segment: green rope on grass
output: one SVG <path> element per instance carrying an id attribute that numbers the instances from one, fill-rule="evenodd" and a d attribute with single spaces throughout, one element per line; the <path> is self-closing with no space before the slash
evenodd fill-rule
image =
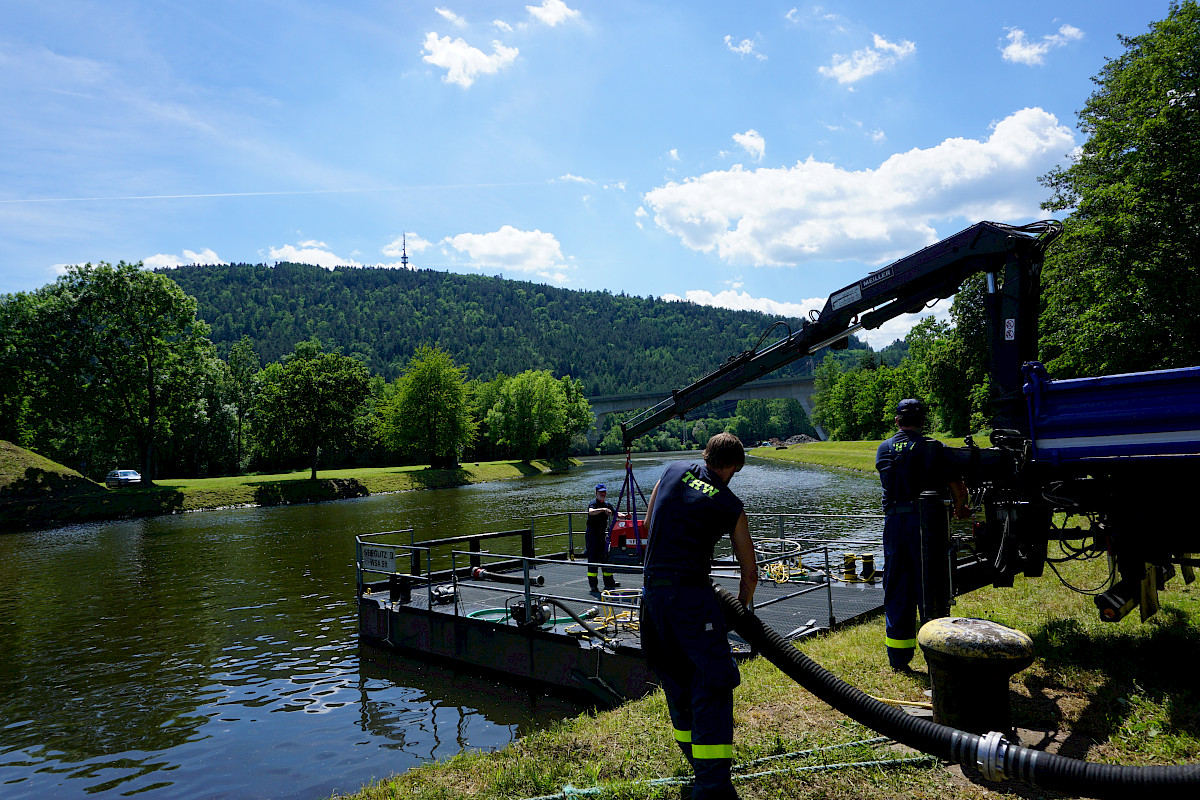
<path id="1" fill-rule="evenodd" d="M 752 773 L 741 773 L 730 775 L 733 781 L 745 781 L 758 778 L 805 772 L 828 771 L 845 768 L 862 768 L 913 765 L 921 763 L 936 763 L 939 759 L 933 756 L 923 755 L 914 757 L 836 763 L 784 768 Z M 605 791 L 610 787 L 596 786 L 578 790 L 570 785 L 566 785 L 560 793 L 529 798 L 525 800 L 567 800 L 571 798 L 595 795 Z M 687 785 L 693 783 L 695 779 L 690 778 L 660 778 L 631 782 L 622 785 L 653 787 L 676 785 Z M 832 749 L 870 742 L 887 741 L 887 736 L 876 739 L 833 746 L 797 753 L 768 757 L 768 759 L 791 757 Z M 767 759 L 758 760 L 737 766 L 733 769 L 742 769 Z"/>

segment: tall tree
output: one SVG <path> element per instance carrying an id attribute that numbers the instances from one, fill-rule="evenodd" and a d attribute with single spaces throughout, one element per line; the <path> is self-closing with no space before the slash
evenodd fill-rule
<path id="1" fill-rule="evenodd" d="M 539 449 L 548 445 L 553 437 L 562 434 L 566 421 L 565 401 L 560 383 L 547 371 L 527 370 L 505 382 L 495 405 L 488 414 L 487 421 L 490 429 L 499 434 L 500 443 L 508 446 L 518 459 L 528 461 L 537 456 Z"/>
<path id="2" fill-rule="evenodd" d="M 398 381 L 398 389 L 392 400 L 383 410 L 383 437 L 386 445 L 397 450 L 414 452 L 425 458 L 431 466 L 445 468 L 456 466 L 459 452 L 473 441 L 477 426 L 471 414 L 464 379 L 465 369 L 455 365 L 449 354 L 439 348 L 422 345 L 412 357 L 407 372 Z"/>
<path id="3" fill-rule="evenodd" d="M 1200 8 L 1194 0 L 1171 4 L 1168 16 L 1141 36 L 1120 38 L 1126 52 L 1107 63 L 1094 80 L 1098 87 L 1079 113 L 1080 127 L 1089 136 L 1071 165 L 1051 171 L 1041 180 L 1054 194 L 1042 207 L 1054 211 L 1075 209 L 1065 226 L 1064 238 L 1050 251 L 1043 280 L 1047 312 L 1043 315 L 1042 355 L 1055 375 L 1065 377 L 1192 365 L 1200 354 Z"/>
<path id="4" fill-rule="evenodd" d="M 309 354 L 306 348 L 304 357 L 291 357 L 284 365 L 272 364 L 261 372 L 255 415 L 264 443 L 275 452 L 306 453 L 311 469 L 311 479 L 316 480 L 319 451 L 347 443 L 353 434 L 358 413 L 369 393 L 369 372 L 357 359 L 330 353 Z"/>
<path id="5" fill-rule="evenodd" d="M 250 337 L 244 335 L 241 340 L 232 346 L 227 362 L 229 370 L 231 386 L 231 396 L 237 419 L 237 464 L 240 472 L 243 457 L 243 432 L 245 419 L 253 406 L 256 383 L 254 378 L 260 370 L 260 362 Z"/>
<path id="6" fill-rule="evenodd" d="M 28 342 L 35 350 L 43 400 L 42 415 L 52 418 L 56 415 L 81 415 L 127 433 L 135 443 L 144 480 L 154 478 L 156 443 L 169 433 L 169 420 L 196 400 L 195 373 L 213 352 L 205 324 L 195 319 L 196 303 L 166 276 L 142 270 L 140 264 L 70 266 L 65 276 L 29 297 L 31 314 Z"/>

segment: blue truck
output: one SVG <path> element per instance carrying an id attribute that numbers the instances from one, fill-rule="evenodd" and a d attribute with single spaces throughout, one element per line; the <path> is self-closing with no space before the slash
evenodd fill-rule
<path id="1" fill-rule="evenodd" d="M 846 337 L 955 294 L 969 276 L 985 274 L 990 378 L 994 388 L 991 445 L 983 448 L 968 439 L 963 448 L 949 448 L 984 514 L 968 536 L 951 536 L 944 506 L 931 502 L 921 519 L 929 557 L 924 566 L 923 616 L 937 617 L 948 608 L 951 597 L 989 584 L 1009 586 L 1017 574 L 1040 577 L 1046 564 L 1069 558 L 1107 557 L 1111 569 L 1107 585 L 1093 597 L 1102 620 L 1117 621 L 1139 607 L 1143 621 L 1158 610 L 1157 592 L 1176 576 L 1190 583 L 1200 562 L 1200 528 L 1185 503 L 1200 478 L 1200 367 L 1054 381 L 1037 358 L 1041 268 L 1046 250 L 1062 231 L 1061 222 L 1045 220 L 1020 227 L 983 221 L 889 265 L 830 295 L 822 309 L 767 347 L 734 355 L 717 369 L 622 425 L 626 445 L 658 425 L 712 400 L 734 388 L 825 347 L 846 347 Z M 1047 556 L 1050 541 L 1062 542 L 1062 556 Z M 1088 520 L 1086 525 L 1063 525 L 1062 519 Z"/>

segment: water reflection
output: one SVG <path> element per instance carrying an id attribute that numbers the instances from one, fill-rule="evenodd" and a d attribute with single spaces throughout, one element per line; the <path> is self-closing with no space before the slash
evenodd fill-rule
<path id="1" fill-rule="evenodd" d="M 354 535 L 412 526 L 428 537 L 523 527 L 534 514 L 584 509 L 598 480 L 617 488 L 623 480 L 624 459 L 596 459 L 568 474 L 290 508 L 240 509 L 0 536 L 0 797 L 12 798 L 146 795 L 155 798 L 327 797 L 432 759 L 448 758 L 464 748 L 493 748 L 577 710 L 565 703 L 358 645 L 354 612 Z M 752 462 L 734 486 L 752 508 L 776 510 L 870 511 L 879 494 L 868 479 Z M 646 495 L 667 462 L 650 456 L 634 462 Z"/>

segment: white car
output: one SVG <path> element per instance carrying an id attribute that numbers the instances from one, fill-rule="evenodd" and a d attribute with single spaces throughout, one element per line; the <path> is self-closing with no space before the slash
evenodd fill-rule
<path id="1" fill-rule="evenodd" d="M 119 469 L 110 471 L 106 477 L 105 482 L 106 486 L 110 488 L 115 488 L 129 485 L 140 484 L 142 479 L 139 472 L 132 470 L 123 470 Z"/>

